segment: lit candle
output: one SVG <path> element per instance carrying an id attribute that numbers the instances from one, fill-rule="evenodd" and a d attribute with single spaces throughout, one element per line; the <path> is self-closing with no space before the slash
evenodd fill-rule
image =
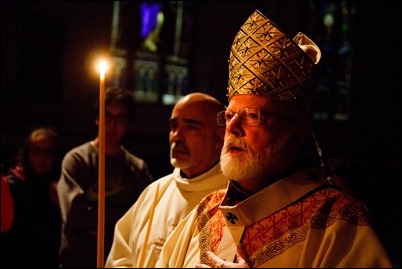
<path id="1" fill-rule="evenodd" d="M 107 63 L 103 60 L 98 65 L 100 76 L 99 108 L 98 127 L 99 148 L 98 173 L 98 220 L 97 243 L 97 268 L 103 268 L 104 252 L 104 246 L 105 206 L 105 74 L 107 67 Z"/>

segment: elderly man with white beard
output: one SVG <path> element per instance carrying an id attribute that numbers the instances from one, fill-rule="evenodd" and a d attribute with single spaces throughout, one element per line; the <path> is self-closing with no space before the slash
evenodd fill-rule
<path id="1" fill-rule="evenodd" d="M 224 145 L 221 154 L 221 166 L 223 174 L 231 179 L 226 189 L 213 192 L 203 199 L 199 204 L 178 226 L 165 242 L 157 267 L 192 268 L 233 268 L 252 267 L 256 268 L 303 267 L 392 267 L 389 256 L 370 223 L 367 209 L 362 201 L 357 200 L 339 186 L 335 185 L 324 164 L 320 148 L 314 136 L 312 119 L 313 81 L 313 72 L 322 54 L 317 45 L 303 33 L 298 33 L 292 40 L 262 13 L 256 9 L 241 27 L 232 44 L 229 58 L 228 109 L 217 114 L 218 125 L 226 126 Z"/>

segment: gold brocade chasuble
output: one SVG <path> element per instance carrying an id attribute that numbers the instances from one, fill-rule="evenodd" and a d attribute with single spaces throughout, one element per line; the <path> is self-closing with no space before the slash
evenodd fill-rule
<path id="1" fill-rule="evenodd" d="M 321 171 L 317 168 L 313 168 L 306 171 L 301 171 L 296 173 L 273 184 L 264 190 L 233 206 L 227 205 L 229 200 L 228 193 L 220 192 L 217 193 L 216 199 L 212 198 L 209 205 L 212 207 L 206 210 L 210 217 L 202 217 L 203 213 L 200 213 L 200 219 L 204 219 L 206 226 L 200 232 L 201 261 L 207 264 L 206 251 L 211 250 L 215 253 L 219 253 L 220 257 L 232 262 L 235 257 L 236 251 L 235 247 L 247 233 L 244 233 L 246 227 L 258 226 L 258 223 L 265 223 L 269 222 L 269 216 L 293 203 L 305 195 L 321 186 L 328 184 L 321 176 Z M 256 228 L 255 233 L 264 232 L 263 228 Z M 222 201 L 219 205 L 213 203 L 218 201 Z M 212 209 L 214 207 L 220 211 Z M 204 232 L 208 234 L 203 235 Z M 201 221 L 201 227 L 203 222 Z"/>
<path id="2" fill-rule="evenodd" d="M 330 184 L 322 178 L 320 169 L 310 168 L 285 177 L 233 206 L 229 205 L 232 182 L 229 183 L 228 190 L 221 190 L 211 193 L 179 224 L 166 241 L 161 254 L 161 258 L 156 267 L 193 268 L 199 262 L 210 265 L 206 253 L 211 251 L 219 257 L 228 261 L 235 261 L 237 243 L 241 242 L 251 266 L 255 268 L 286 267 L 292 268 L 331 267 L 358 268 L 367 267 L 377 268 L 393 266 L 380 240 L 369 223 L 368 212 L 362 201 L 355 199 L 349 194 Z"/>

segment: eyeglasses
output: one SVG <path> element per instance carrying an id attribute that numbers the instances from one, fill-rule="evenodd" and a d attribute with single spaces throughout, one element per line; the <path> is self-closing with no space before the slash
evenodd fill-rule
<path id="1" fill-rule="evenodd" d="M 224 111 L 221 111 L 217 113 L 217 124 L 220 126 L 225 126 L 230 123 L 230 122 L 235 116 L 239 117 L 241 123 L 247 124 L 248 125 L 252 125 L 256 124 L 261 121 L 262 117 L 261 114 L 262 112 L 269 113 L 258 109 L 250 108 L 244 108 L 236 113 L 228 110 Z"/>
<path id="2" fill-rule="evenodd" d="M 110 113 L 106 112 L 105 115 L 105 121 L 108 122 L 114 121 L 117 124 L 127 124 L 129 122 L 129 118 L 128 115 L 124 114 L 118 114 L 114 115 Z"/>

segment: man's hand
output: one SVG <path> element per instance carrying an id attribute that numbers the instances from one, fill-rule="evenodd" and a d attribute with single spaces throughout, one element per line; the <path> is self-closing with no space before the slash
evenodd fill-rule
<path id="1" fill-rule="evenodd" d="M 199 268 L 250 268 L 250 263 L 248 259 L 247 255 L 243 248 L 241 244 L 240 243 L 237 247 L 237 252 L 235 260 L 235 262 L 231 262 L 227 261 L 224 259 L 222 259 L 213 253 L 214 252 L 208 251 L 207 253 L 209 260 L 209 264 L 211 264 L 211 266 L 206 264 L 198 264 L 194 267 Z"/>

